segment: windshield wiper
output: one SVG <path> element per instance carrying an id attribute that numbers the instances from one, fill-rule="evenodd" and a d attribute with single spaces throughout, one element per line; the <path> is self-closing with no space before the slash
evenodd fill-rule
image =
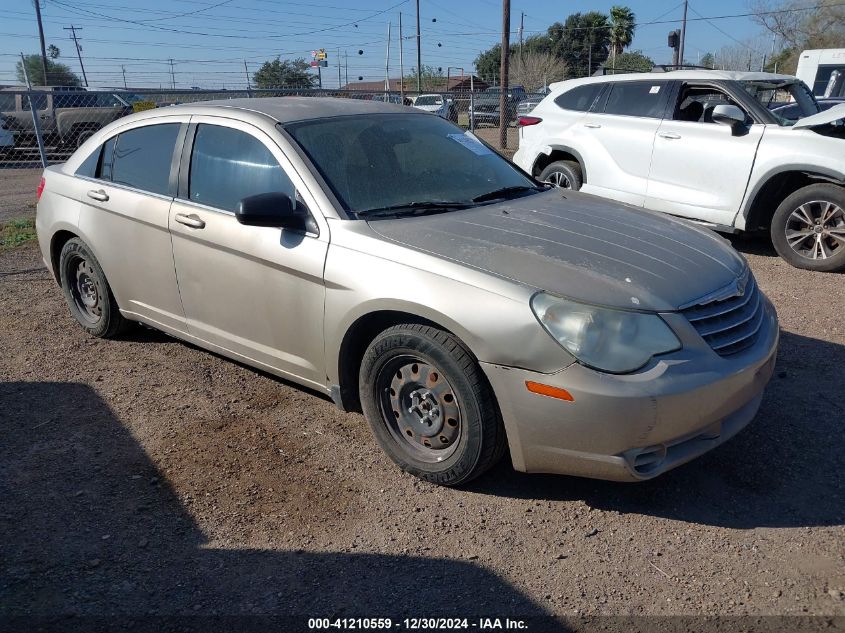
<path id="1" fill-rule="evenodd" d="M 446 211 L 453 209 L 464 209 L 472 205 L 468 202 L 434 201 L 414 201 L 416 202 L 402 203 L 379 208 L 369 209 L 355 212 L 358 217 L 381 216 L 420 215 L 428 213 L 432 213 Z"/>
<path id="2" fill-rule="evenodd" d="M 544 189 L 534 186 L 508 186 L 477 196 L 472 199 L 472 202 L 480 202 L 510 197 L 513 194 L 517 194 L 529 191 L 541 191 Z"/>

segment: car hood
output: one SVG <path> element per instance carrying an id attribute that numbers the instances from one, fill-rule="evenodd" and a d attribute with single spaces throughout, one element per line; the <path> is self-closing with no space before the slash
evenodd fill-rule
<path id="1" fill-rule="evenodd" d="M 498 275 L 537 289 L 585 302 L 620 308 L 662 311 L 674 311 L 726 286 L 744 272 L 746 263 L 727 241 L 710 231 L 664 215 L 613 202 L 589 194 L 553 189 L 549 191 L 505 202 L 435 215 L 369 221 L 371 228 L 382 237 L 415 249 Z"/>
<path id="2" fill-rule="evenodd" d="M 845 118 L 845 103 L 834 106 L 826 110 L 810 116 L 798 120 L 791 128 L 796 129 L 811 128 L 816 126 L 829 124 L 840 119 Z"/>

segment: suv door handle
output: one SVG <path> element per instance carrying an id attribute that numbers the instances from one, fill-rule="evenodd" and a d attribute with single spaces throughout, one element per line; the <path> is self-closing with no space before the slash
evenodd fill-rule
<path id="1" fill-rule="evenodd" d="M 104 190 L 100 189 L 101 190 L 90 190 L 86 193 L 88 197 L 98 201 L 104 202 L 109 200 L 109 196 Z"/>
<path id="2" fill-rule="evenodd" d="M 188 227 L 197 229 L 201 229 L 205 227 L 206 223 L 195 214 L 186 215 L 184 214 L 175 214 L 175 221 Z"/>
<path id="3" fill-rule="evenodd" d="M 659 134 L 660 137 L 666 139 L 670 140 L 674 140 L 681 139 L 681 136 L 677 134 L 673 133 L 668 133 L 664 132 Z"/>
<path id="4" fill-rule="evenodd" d="M 585 122 L 584 127 L 594 129 L 602 128 L 600 124 L 592 123 L 586 123 Z"/>

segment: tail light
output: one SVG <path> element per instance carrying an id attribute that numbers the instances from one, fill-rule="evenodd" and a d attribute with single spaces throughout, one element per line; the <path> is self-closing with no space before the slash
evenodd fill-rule
<path id="1" fill-rule="evenodd" d="M 45 179 L 46 178 L 42 177 L 38 186 L 37 191 L 37 200 L 41 200 L 40 199 L 44 190 L 45 184 Z"/>
<path id="2" fill-rule="evenodd" d="M 527 116 L 524 115 L 519 117 L 518 122 L 518 126 L 522 127 L 535 125 L 540 123 L 543 120 L 539 117 Z"/>

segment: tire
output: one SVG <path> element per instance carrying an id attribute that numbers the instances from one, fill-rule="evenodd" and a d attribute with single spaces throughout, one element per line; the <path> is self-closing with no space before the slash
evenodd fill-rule
<path id="1" fill-rule="evenodd" d="M 821 272 L 845 272 L 845 188 L 832 184 L 814 184 L 802 188 L 787 197 L 778 207 L 773 216 L 770 229 L 772 242 L 779 255 L 794 267 Z"/>
<path id="2" fill-rule="evenodd" d="M 59 260 L 60 283 L 67 303 L 73 316 L 84 330 L 93 336 L 100 338 L 112 338 L 123 332 L 128 327 L 129 321 L 122 316 L 100 265 L 85 243 L 80 238 L 71 238 L 62 248 Z"/>
<path id="3" fill-rule="evenodd" d="M 386 329 L 371 342 L 364 355 L 359 372 L 359 392 L 363 411 L 377 441 L 386 454 L 403 470 L 424 480 L 444 486 L 456 486 L 466 483 L 491 468 L 505 453 L 506 438 L 503 424 L 490 387 L 475 360 L 461 342 L 452 335 L 436 328 L 420 324 L 403 324 Z"/>
<path id="4" fill-rule="evenodd" d="M 579 190 L 583 183 L 583 177 L 580 165 L 576 162 L 572 161 L 563 160 L 554 162 L 545 167 L 539 175 L 538 180 L 549 183 L 562 188 L 575 190 Z"/>

